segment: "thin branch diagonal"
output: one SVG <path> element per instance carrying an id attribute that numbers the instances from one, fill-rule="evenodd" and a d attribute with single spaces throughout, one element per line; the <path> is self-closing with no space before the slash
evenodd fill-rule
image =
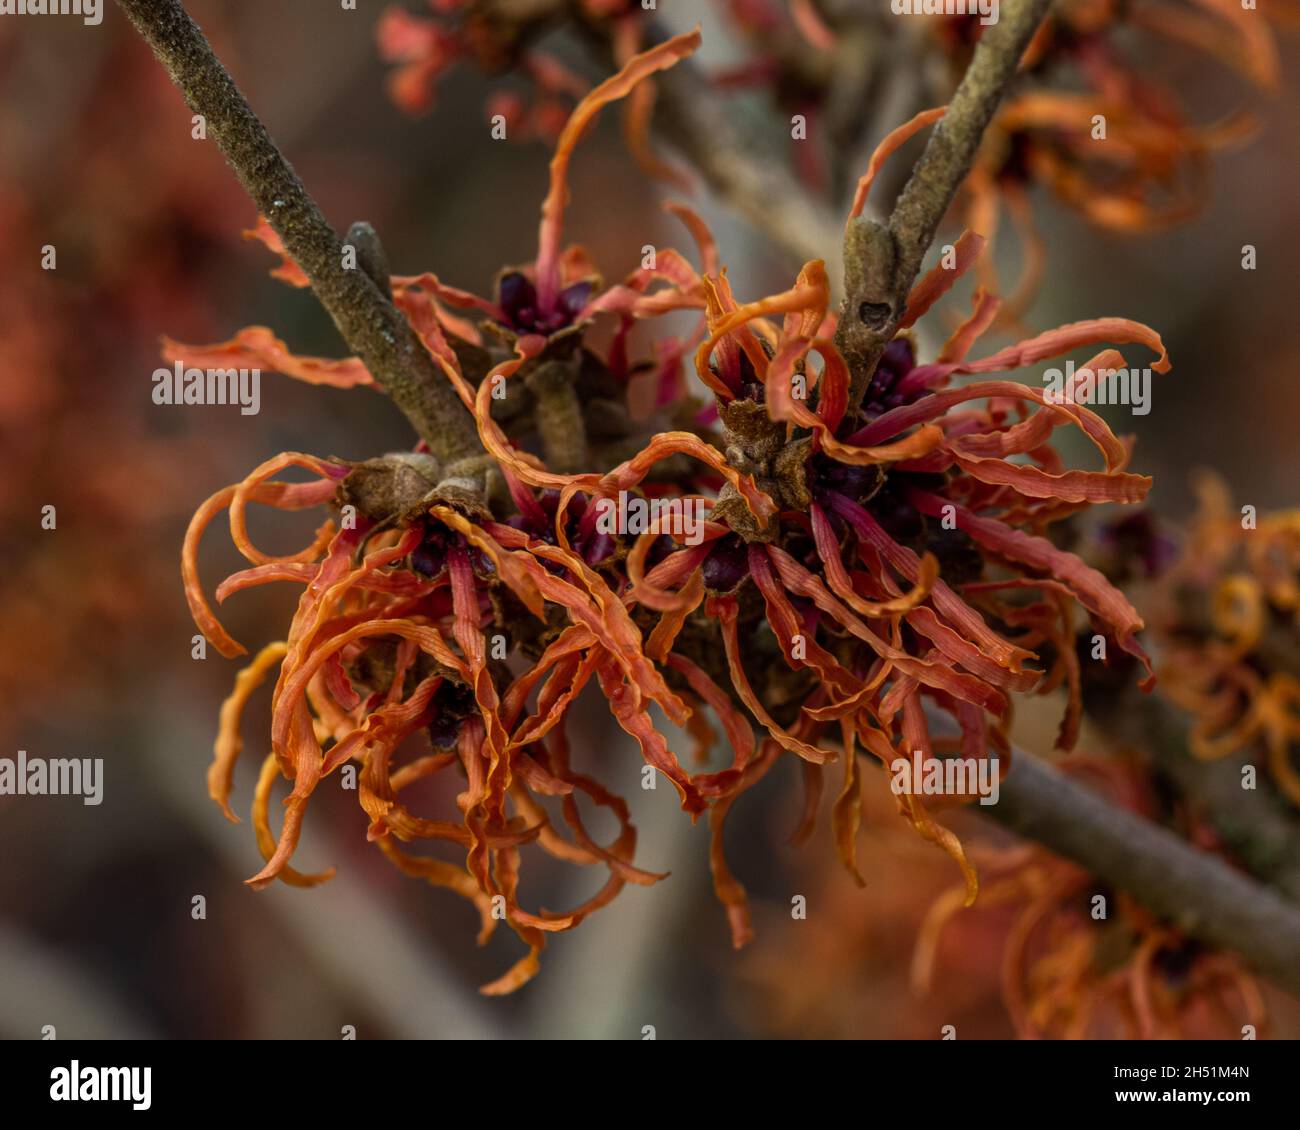
<path id="1" fill-rule="evenodd" d="M 343 267 L 343 244 L 211 48 L 203 33 L 178 0 L 117 0 L 121 8 L 161 62 L 193 111 L 204 116 L 208 134 L 215 140 L 244 187 L 310 280 L 314 291 L 346 341 L 444 465 L 482 455 L 473 420 L 406 321 L 364 270 Z"/>
<path id="2" fill-rule="evenodd" d="M 896 332 L 906 310 L 906 300 L 939 225 L 966 175 L 1001 98 L 1016 74 L 1020 58 L 1050 8 L 1051 0 L 1004 0 L 1001 19 L 981 36 L 971 63 L 897 201 L 887 224 L 865 217 L 853 220 L 845 237 L 845 299 L 836 340 L 853 373 L 850 395 L 851 410 L 860 405 L 881 354 Z"/>
<path id="3" fill-rule="evenodd" d="M 1001 787 L 998 803 L 981 810 L 987 816 L 1081 865 L 1100 880 L 1126 892 L 1150 910 L 1176 924 L 1179 929 L 1210 944 L 1240 954 L 1260 973 L 1300 997 L 1300 909 L 1269 888 L 1161 827 L 1115 806 L 1032 755 L 1020 753 Z"/>

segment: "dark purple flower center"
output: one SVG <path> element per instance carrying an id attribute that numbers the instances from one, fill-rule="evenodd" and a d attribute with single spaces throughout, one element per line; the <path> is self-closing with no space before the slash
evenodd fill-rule
<path id="1" fill-rule="evenodd" d="M 864 406 L 869 415 L 875 416 L 905 403 L 908 398 L 898 392 L 898 386 L 902 380 L 915 366 L 915 356 L 911 341 L 905 338 L 897 338 L 888 343 L 879 361 L 864 398 Z"/>
<path id="2" fill-rule="evenodd" d="M 474 708 L 474 697 L 470 688 L 448 678 L 441 684 L 431 700 L 432 718 L 427 728 L 427 733 L 434 748 L 443 750 L 454 749 L 461 725 Z"/>
<path id="3" fill-rule="evenodd" d="M 537 291 L 533 282 L 520 272 L 510 272 L 502 277 L 498 285 L 498 304 L 503 312 L 506 326 L 517 333 L 540 334 L 548 336 L 572 324 L 591 298 L 593 286 L 589 280 L 578 281 L 558 293 L 553 310 L 543 313 L 539 307 Z"/>
<path id="4" fill-rule="evenodd" d="M 862 501 L 874 493 L 881 483 L 882 473 L 877 466 L 858 466 L 842 463 L 819 452 L 811 461 L 813 495 L 821 496 L 830 491 L 843 495 L 854 501 Z"/>
<path id="5" fill-rule="evenodd" d="M 443 526 L 431 523 L 426 529 L 425 538 L 409 555 L 410 566 L 414 571 L 431 578 L 438 577 L 446 568 L 449 551 L 453 548 L 461 548 L 467 551 L 470 563 L 476 575 L 481 577 L 495 573 L 495 568 L 488 557 L 479 550 L 469 545 L 461 534 Z"/>
<path id="6" fill-rule="evenodd" d="M 738 535 L 732 534 L 719 539 L 714 548 L 702 564 L 702 575 L 706 588 L 715 592 L 728 593 L 734 590 L 749 573 L 748 552 L 746 544 Z"/>

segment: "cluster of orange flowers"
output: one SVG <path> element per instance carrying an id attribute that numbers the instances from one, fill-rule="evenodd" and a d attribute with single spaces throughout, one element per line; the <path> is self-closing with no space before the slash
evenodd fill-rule
<path id="1" fill-rule="evenodd" d="M 1158 621 L 1163 653 L 1164 692 L 1195 719 L 1187 742 L 1191 754 L 1204 760 L 1261 752 L 1274 785 L 1294 804 L 1300 805 L 1300 774 L 1293 757 L 1293 747 L 1300 739 L 1300 682 L 1294 675 L 1300 631 L 1300 512 L 1289 510 L 1259 514 L 1250 506 L 1234 509 L 1224 483 L 1207 473 L 1199 480 L 1200 509 L 1187 534 L 1188 549 L 1161 578 Z"/>
<path id="2" fill-rule="evenodd" d="M 593 680 L 648 765 L 673 783 L 684 811 L 712 822 L 712 872 L 738 946 L 751 936 L 745 892 L 725 861 L 722 826 L 730 806 L 787 752 L 802 760 L 808 833 L 829 764 L 841 772 L 831 823 L 841 859 L 855 876 L 861 792 L 859 752 L 888 766 L 897 756 L 1009 758 L 1005 732 L 1012 694 L 1070 687 L 1060 744 L 1073 744 L 1079 713 L 1076 619 L 1084 617 L 1142 663 L 1141 618 L 1116 587 L 1045 536 L 1052 523 L 1096 503 L 1140 501 L 1151 481 L 1128 470 L 1130 451 L 1091 410 L 997 375 L 1089 345 L 1142 343 L 1170 367 L 1156 332 L 1120 317 L 1076 323 L 974 358 L 1000 304 L 981 288 L 971 311 L 930 362 L 919 361 L 911 328 L 979 255 L 980 237 L 963 235 L 955 270 L 937 265 L 912 291 L 905 326 L 885 353 L 860 406 L 850 404 L 850 368 L 833 343 L 836 322 L 823 263 L 808 262 L 786 292 L 739 302 L 706 227 L 688 208 L 675 208 L 699 244 L 699 268 L 673 250 L 607 288 L 582 248 L 561 245 L 567 171 L 576 143 L 597 112 L 698 48 L 698 31 L 643 52 L 583 98 L 559 135 L 533 263 L 504 272 L 491 299 L 456 289 L 431 274 L 391 279 L 395 300 L 467 407 L 503 489 L 475 506 L 440 497 L 438 463 L 423 451 L 352 464 L 293 453 L 278 456 L 210 498 L 194 517 L 183 553 L 186 590 L 197 624 L 224 656 L 244 651 L 220 626 L 199 582 L 196 553 L 205 526 L 228 509 L 231 538 L 250 563 L 216 589 L 218 601 L 248 586 L 287 579 L 305 587 L 285 640 L 267 645 L 241 675 L 223 710 L 210 791 L 227 812 L 243 707 L 255 687 L 275 671 L 270 744 L 252 811 L 266 865 L 250 882 L 319 883 L 290 866 L 311 795 L 324 778 L 355 761 L 371 838 L 398 867 L 474 901 L 486 933 L 504 919 L 530 952 L 485 992 L 508 992 L 533 976 L 547 934 L 572 928 L 623 888 L 664 878 L 634 864 L 635 836 L 624 801 L 570 763 L 565 711 Z M 547 365 L 626 397 L 633 374 L 654 373 L 659 404 L 679 406 L 686 428 L 658 433 L 611 469 L 553 470 L 536 453 L 536 413 L 502 410 L 494 391 L 506 385 L 524 400 L 529 376 Z M 166 345 L 166 355 L 189 363 L 263 367 L 315 382 L 350 388 L 374 383 L 361 361 L 297 357 L 262 326 L 215 346 Z M 526 910 L 518 892 L 523 848 L 533 843 L 556 858 L 609 871 L 599 893 L 570 911 Z M 602 529 L 599 505 L 625 493 L 696 503 L 710 513 L 698 542 L 661 525 L 634 536 Z M 299 554 L 270 557 L 249 540 L 246 515 L 252 501 L 289 511 L 335 503 L 341 510 Z M 716 714 L 731 754 L 725 767 L 689 772 L 649 715 L 652 704 L 706 749 L 714 738 L 702 712 Z M 964 902 L 978 885 L 960 844 L 914 794 L 898 797 L 899 814 L 962 866 Z M 404 788 L 450 769 L 464 776 L 455 814 L 417 815 L 401 799 Z M 629 359 L 630 329 L 681 309 L 700 314 L 690 337 L 664 339 L 648 363 Z M 1049 442 L 1060 426 L 1077 427 L 1100 453 L 1100 470 L 1067 469 Z M 582 794 L 619 818 L 620 834 L 605 845 L 589 834 L 576 801 Z M 931 111 L 892 134 L 858 187 L 857 212 L 883 159 L 937 116 Z M 460 867 L 397 846 L 424 839 L 463 848 Z M 692 406 L 682 387 L 687 357 L 714 403 Z M 276 777 L 292 783 L 278 835 L 268 817 Z M 597 349 L 587 331 L 602 320 L 614 326 L 607 345 Z M 277 276 L 302 286 L 302 273 L 286 256 Z M 275 480 L 290 465 L 311 472 L 307 483 Z M 1089 365 L 1122 366 L 1118 351 L 1106 347 Z M 265 223 L 251 234 L 284 255 Z"/>

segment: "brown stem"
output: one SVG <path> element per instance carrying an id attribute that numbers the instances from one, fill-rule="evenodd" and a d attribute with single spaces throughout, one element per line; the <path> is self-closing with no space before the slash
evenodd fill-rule
<path id="1" fill-rule="evenodd" d="M 1213 761 L 1196 760 L 1188 751 L 1190 721 L 1184 713 L 1158 694 L 1146 695 L 1133 691 L 1115 695 L 1096 695 L 1097 702 L 1087 701 L 1088 713 L 1111 742 L 1144 750 L 1193 807 L 1196 814 L 1209 822 L 1235 857 L 1255 876 L 1269 884 L 1300 906 L 1300 827 L 1291 808 L 1268 787 L 1242 788 L 1242 758 L 1228 757 Z"/>
<path id="2" fill-rule="evenodd" d="M 542 442 L 546 465 L 555 473 L 570 474 L 589 470 L 585 420 L 575 385 L 575 364 L 557 360 L 545 360 L 531 369 L 524 380 L 534 398 L 536 426 Z"/>
<path id="3" fill-rule="evenodd" d="M 895 205 L 887 226 L 866 217 L 853 221 L 845 238 L 845 301 L 835 341 L 853 371 L 849 408 L 858 409 L 883 349 L 893 337 L 906 310 L 906 299 L 937 229 L 967 173 L 984 134 L 1028 44 L 1049 9 L 1052 0 L 1002 0 L 1000 20 L 981 36 L 972 61 Z"/>
<path id="4" fill-rule="evenodd" d="M 1080 864 L 1101 881 L 1122 890 L 1188 934 L 1245 958 L 1258 972 L 1294 994 L 1300 995 L 1300 910 L 1264 886 L 1157 825 L 1113 805 L 1040 760 L 1021 752 L 1000 788 L 999 802 L 979 811 L 1019 833 Z"/>
<path id="5" fill-rule="evenodd" d="M 193 111 L 204 116 L 207 128 L 251 197 L 310 280 L 314 291 L 347 342 L 444 466 L 483 454 L 473 420 L 406 321 L 364 270 L 343 268 L 343 244 L 214 53 L 202 32 L 178 0 L 117 0 L 121 8 L 161 62 Z"/>

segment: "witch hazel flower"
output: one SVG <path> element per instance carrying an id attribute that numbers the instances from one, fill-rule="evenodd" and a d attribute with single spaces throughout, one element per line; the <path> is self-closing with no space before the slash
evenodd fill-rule
<path id="1" fill-rule="evenodd" d="M 501 919 L 528 945 L 528 954 L 484 992 L 509 992 L 534 975 L 547 934 L 574 927 L 630 883 L 651 884 L 663 877 L 631 863 L 636 838 L 625 801 L 587 775 L 571 770 L 563 720 L 569 704 L 593 680 L 652 765 L 674 784 L 686 811 L 697 815 L 739 780 L 739 771 L 689 774 L 646 715 L 652 703 L 671 721 L 688 725 L 692 712 L 650 656 L 629 604 L 596 568 L 612 554 L 609 536 L 593 536 L 590 517 L 573 498 L 579 488 L 616 495 L 638 487 L 664 452 L 692 453 L 723 477 L 739 478 L 716 450 L 692 434 L 659 436 L 642 453 L 606 474 L 555 474 L 514 445 L 492 420 L 490 389 L 603 313 L 625 320 L 704 303 L 700 278 L 676 252 L 608 290 L 564 274 L 586 255 L 559 247 L 567 163 L 579 134 L 596 111 L 699 43 L 695 35 L 680 37 L 637 59 L 578 108 L 558 147 L 536 263 L 504 276 L 496 302 L 443 286 L 433 275 L 392 279 L 395 299 L 478 419 L 489 453 L 496 457 L 516 515 L 501 522 L 485 504 L 445 492 L 438 462 L 421 450 L 352 463 L 287 452 L 213 495 L 194 516 L 182 556 L 186 591 L 196 622 L 223 656 L 245 653 L 217 620 L 198 577 L 198 545 L 209 522 L 228 508 L 232 539 L 251 565 L 217 587 L 218 602 L 254 585 L 287 580 L 305 588 L 286 638 L 266 645 L 239 676 L 222 712 L 209 790 L 227 814 L 244 708 L 254 689 L 275 672 L 270 747 L 253 800 L 253 825 L 266 863 L 249 884 L 315 885 L 330 874 L 304 874 L 291 866 L 309 802 L 321 782 L 350 762 L 360 766 L 359 801 L 370 818 L 369 837 L 398 868 L 471 899 L 482 915 L 483 941 Z M 165 353 L 226 363 L 246 356 L 300 379 L 344 388 L 374 383 L 360 361 L 296 357 L 265 328 L 254 327 L 219 345 L 193 347 L 165 341 Z M 602 890 L 569 912 L 528 911 L 518 899 L 521 847 L 534 843 L 559 859 L 610 871 Z M 253 501 L 287 511 L 332 504 L 340 511 L 299 554 L 274 557 L 261 552 L 247 537 L 246 511 Z M 403 788 L 458 768 L 466 783 L 449 813 L 419 816 L 400 799 Z M 580 794 L 615 813 L 621 831 L 605 845 L 588 833 L 574 799 Z M 514 351 L 471 385 L 460 359 L 486 351 L 485 324 Z M 454 843 L 466 851 L 463 868 L 412 854 L 399 844 L 428 839 Z M 306 281 L 263 221 L 251 234 L 283 258 L 276 275 L 292 286 Z M 278 777 L 291 782 L 279 832 L 272 830 L 269 800 Z M 273 476 L 291 466 L 316 475 L 309 483 L 279 483 Z M 568 836 L 555 826 L 542 797 L 559 798 Z M 410 760 L 403 752 L 421 733 L 433 752 Z M 504 661 L 511 653 L 529 662 L 514 675 Z M 704 231 L 691 212 L 681 211 L 694 233 Z M 474 311 L 478 324 L 453 312 Z"/>
<path id="2" fill-rule="evenodd" d="M 705 302 L 700 272 L 674 247 L 656 248 L 651 265 L 641 265 L 619 282 L 607 286 L 588 253 L 580 245 L 563 243 L 563 220 L 569 197 L 567 172 L 579 140 L 603 107 L 635 94 L 650 77 L 697 50 L 700 40 L 698 31 L 674 38 L 632 59 L 625 68 L 583 97 L 561 132 L 551 164 L 549 190 L 542 204 L 537 253 L 532 262 L 501 271 L 493 297 L 485 297 L 446 283 L 432 272 L 389 278 L 394 299 L 436 358 L 475 384 L 490 407 L 508 391 L 503 382 L 517 370 L 499 362 L 526 358 L 529 374 L 549 363 L 551 371 L 537 376 L 542 384 L 559 376 L 588 396 L 623 396 L 636 366 L 627 341 L 636 322 L 679 310 L 703 310 Z M 163 358 L 200 366 L 256 367 L 331 387 L 375 386 L 374 380 L 357 357 L 334 360 L 296 355 L 267 327 L 244 328 L 229 341 L 208 345 L 188 345 L 164 338 Z M 271 275 L 294 287 L 307 287 L 308 281 L 263 217 L 244 237 L 259 241 L 282 260 Z M 676 202 L 666 205 L 698 244 L 704 272 L 717 269 L 716 247 L 705 225 L 691 208 Z M 652 364 L 658 382 L 666 385 L 680 375 L 682 359 L 691 342 L 665 337 Z M 614 330 L 607 344 L 598 350 L 589 345 L 586 330 L 600 317 L 614 319 Z M 476 395 L 461 393 L 471 406 Z M 532 388 L 523 402 L 532 405 Z"/>
<path id="3" fill-rule="evenodd" d="M 1094 412 L 1001 375 L 1086 346 L 1142 343 L 1169 369 L 1158 334 L 1122 317 L 1076 323 L 976 357 L 999 302 L 978 289 L 972 310 L 932 361 L 919 359 L 911 329 L 977 259 L 984 240 L 970 232 L 957 241 L 957 269 L 937 267 L 915 285 L 903 325 L 854 405 L 854 374 L 838 348 L 825 265 L 808 262 L 788 291 L 740 303 L 705 226 L 686 208 L 675 209 L 700 247 L 700 270 L 673 251 L 606 288 L 583 250 L 562 245 L 568 166 L 579 138 L 598 112 L 697 49 L 695 32 L 645 50 L 580 101 L 558 139 L 533 262 L 503 272 L 491 299 L 447 285 L 431 273 L 390 279 L 394 300 L 473 417 L 497 487 L 482 499 L 443 491 L 437 462 L 420 450 L 352 463 L 285 454 L 208 500 L 187 537 L 185 580 L 195 618 L 222 654 L 237 654 L 198 586 L 196 546 L 206 524 L 228 507 L 232 538 L 251 564 L 219 587 L 218 598 L 269 580 L 302 583 L 305 591 L 286 635 L 256 656 L 224 708 L 211 791 L 226 806 L 243 705 L 255 684 L 276 671 L 269 756 L 254 801 L 254 821 L 267 866 L 250 882 L 317 882 L 290 867 L 309 800 L 322 779 L 355 761 L 371 838 L 398 867 L 473 900 L 487 930 L 501 916 L 529 950 L 488 992 L 510 991 L 534 975 L 547 934 L 571 928 L 630 883 L 652 884 L 664 877 L 633 864 L 635 837 L 623 799 L 569 763 L 567 708 L 591 685 L 693 819 L 709 815 L 712 873 L 737 946 L 751 935 L 745 892 L 724 858 L 724 822 L 734 802 L 788 753 L 800 761 L 807 798 L 798 838 L 810 834 L 828 765 L 840 770 L 831 828 L 844 864 L 862 882 L 856 851 L 864 776 L 857 753 L 883 765 L 953 756 L 1010 763 L 1006 728 L 1013 695 L 1067 687 L 1060 745 L 1072 745 L 1080 716 L 1075 621 L 1090 618 L 1143 663 L 1140 616 L 1106 578 L 1044 536 L 1053 522 L 1096 503 L 1141 501 L 1151 481 L 1127 470 L 1131 452 Z M 552 412 L 595 425 L 577 389 L 594 372 L 615 400 L 628 398 L 630 327 L 676 309 L 701 313 L 695 332 L 660 343 L 650 367 L 660 407 L 681 399 L 681 362 L 689 356 L 717 414 L 638 439 L 615 461 L 558 442 Z M 350 388 L 375 383 L 360 361 L 296 357 L 264 327 L 211 347 L 166 346 L 168 353 L 271 368 L 314 382 Z M 522 850 L 532 843 L 559 859 L 609 871 L 602 890 L 571 912 L 528 911 L 519 899 Z M 243 517 L 249 501 L 290 509 L 333 504 L 350 520 L 326 524 L 300 554 L 272 559 L 251 546 Z M 657 522 L 637 533 L 601 525 L 609 503 L 632 496 L 699 506 L 705 517 L 690 538 Z M 959 862 L 971 900 L 978 884 L 960 843 L 931 811 L 977 798 L 897 793 L 899 815 Z M 730 761 L 688 770 L 652 720 L 652 705 L 689 733 L 700 756 L 715 742 L 706 714 L 719 720 Z M 465 785 L 436 816 L 418 815 L 401 801 L 402 789 L 453 767 Z M 1100 453 L 1102 470 L 1069 470 L 1049 445 L 1056 427 L 1076 427 Z M 886 138 L 857 189 L 853 219 L 887 155 L 940 114 L 931 110 Z M 579 793 L 615 813 L 620 833 L 604 845 L 589 835 L 575 802 Z M 463 868 L 415 856 L 399 845 L 425 838 L 455 843 L 466 852 Z M 269 795 L 278 777 L 291 783 L 280 833 L 269 827 Z M 276 275 L 295 286 L 304 280 L 263 224 L 252 234 L 283 258 Z M 615 321 L 610 345 L 593 347 L 587 329 L 600 317 Z M 311 484 L 279 484 L 272 476 L 291 464 L 315 473 Z M 525 409 L 503 410 L 499 390 L 528 390 Z M 567 836 L 554 824 L 543 798 L 561 805 Z M 1123 359 L 1107 347 L 1090 364 L 1105 368 Z M 420 733 L 432 752 L 409 755 Z"/>
<path id="4" fill-rule="evenodd" d="M 232 539 L 251 564 L 217 587 L 219 602 L 251 586 L 285 580 L 305 587 L 285 640 L 266 645 L 242 673 L 223 708 L 209 784 L 212 797 L 233 820 L 229 802 L 244 707 L 256 686 L 277 671 L 271 710 L 271 745 L 254 798 L 253 820 L 266 865 L 248 881 L 257 889 L 277 880 L 298 886 L 316 885 L 333 872 L 305 875 L 291 866 L 310 798 L 323 780 L 351 761 L 360 765 L 358 798 L 370 819 L 369 836 L 400 869 L 464 896 L 480 908 L 484 941 L 501 918 L 528 944 L 530 953 L 484 992 L 510 992 L 534 974 L 547 933 L 570 929 L 630 882 L 647 884 L 662 878 L 630 863 L 635 837 L 624 802 L 592 780 L 569 769 L 563 712 L 583 685 L 595 674 L 621 722 L 636 730 L 650 701 L 682 721 L 687 710 L 649 663 L 627 611 L 572 552 L 557 546 L 535 546 L 517 529 L 428 500 L 418 458 L 349 465 L 288 452 L 258 467 L 242 482 L 218 492 L 197 512 L 186 539 L 184 565 L 187 593 L 196 621 L 221 654 L 235 656 L 245 651 L 220 625 L 198 582 L 197 548 L 205 527 L 227 508 Z M 529 912 L 518 901 L 520 848 L 533 842 L 568 862 L 606 867 L 611 877 L 602 892 L 568 912 Z M 333 501 L 358 513 L 353 525 L 326 523 L 302 552 L 276 558 L 262 552 L 247 539 L 246 510 L 251 501 L 293 511 Z M 552 631 L 552 643 L 532 646 L 535 662 L 515 678 L 495 657 L 495 639 L 529 614 Z M 402 788 L 457 767 L 465 783 L 450 812 L 432 818 L 414 813 L 400 798 Z M 601 845 L 587 832 L 573 800 L 579 792 L 616 814 L 622 830 L 611 844 Z M 437 839 L 465 849 L 463 868 L 410 854 L 399 843 Z M 270 827 L 269 798 L 277 776 L 291 782 L 279 833 Z M 703 807 L 698 793 L 664 749 L 656 749 L 666 773 L 678 777 L 687 807 Z M 540 797 L 561 797 L 572 840 L 554 828 Z M 422 731 L 433 752 L 393 764 L 404 743 Z M 318 475 L 309 483 L 276 483 L 271 476 L 291 465 Z M 529 695 L 541 683 L 536 712 L 527 711 Z"/>
<path id="5" fill-rule="evenodd" d="M 1141 324 L 1113 317 L 1061 327 L 974 360 L 971 355 L 998 312 L 998 300 L 979 289 L 971 312 L 930 363 L 919 364 L 909 330 L 977 258 L 984 240 L 968 232 L 958 241 L 955 270 L 940 264 L 914 286 L 898 338 L 887 347 L 859 410 L 849 406 L 852 373 L 836 346 L 828 280 L 821 262 L 807 263 L 790 291 L 738 304 L 726 274 L 706 278 L 709 332 L 695 356 L 698 377 L 715 394 L 729 465 L 744 472 L 777 513 L 764 517 L 736 482 L 725 487 L 710 516 L 718 528 L 706 551 L 679 549 L 652 572 L 691 580 L 674 595 L 640 582 L 636 589 L 671 609 L 700 606 L 719 626 L 732 691 L 770 736 L 762 757 L 747 765 L 743 788 L 754 784 L 783 750 L 803 759 L 813 812 L 825 765 L 840 760 L 844 773 L 831 825 L 845 865 L 861 882 L 854 847 L 860 808 L 858 748 L 888 767 L 919 753 L 924 763 L 951 752 L 978 761 L 992 754 L 1010 760 L 1005 728 L 1012 695 L 1064 685 L 1069 691 L 1058 744 L 1069 749 L 1079 729 L 1080 697 L 1074 637 L 1078 612 L 1095 621 L 1151 670 L 1136 636 L 1143 620 L 1107 578 L 1043 536 L 1050 523 L 1095 503 L 1141 501 L 1151 481 L 1127 470 L 1130 451 L 1091 410 L 1010 379 L 957 380 L 966 375 L 987 377 L 1099 343 L 1142 343 L 1156 351 L 1156 371 L 1170 368 L 1159 336 Z M 960 862 L 973 900 L 976 880 L 956 838 L 932 818 L 919 794 L 899 796 L 900 813 Z M 1061 426 L 1077 427 L 1103 457 L 1101 471 L 1067 470 L 1047 443 Z M 765 696 L 749 656 L 771 656 L 762 641 L 774 637 L 790 693 L 783 719 L 767 708 L 774 675 L 764 674 Z M 942 112 L 930 110 L 886 138 L 859 186 L 852 215 L 860 211 L 883 159 Z M 742 892 L 718 856 L 713 865 L 738 945 L 749 937 Z M 1088 364 L 1103 369 L 1123 361 L 1117 350 L 1107 348 Z M 934 716 L 948 716 L 957 737 L 932 732 Z M 717 807 L 714 845 L 720 854 L 722 807 Z"/>

